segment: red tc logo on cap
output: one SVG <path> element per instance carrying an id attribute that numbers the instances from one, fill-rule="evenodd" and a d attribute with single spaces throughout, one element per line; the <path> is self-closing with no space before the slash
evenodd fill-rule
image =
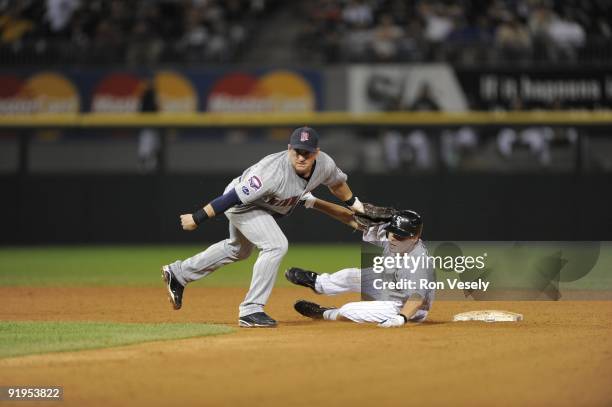
<path id="1" fill-rule="evenodd" d="M 300 135 L 300 140 L 301 142 L 308 141 L 309 139 L 309 133 L 306 131 L 302 131 Z"/>

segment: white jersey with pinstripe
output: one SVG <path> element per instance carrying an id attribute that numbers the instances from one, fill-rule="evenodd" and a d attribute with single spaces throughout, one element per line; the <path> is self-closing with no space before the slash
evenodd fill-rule
<path id="1" fill-rule="evenodd" d="M 316 160 L 313 172 L 308 180 L 301 177 L 296 173 L 292 165 L 287 151 L 282 151 L 265 157 L 254 165 L 245 170 L 241 176 L 236 178 L 226 187 L 226 191 L 233 187 L 242 203 L 228 210 L 232 213 L 243 213 L 255 207 L 262 208 L 270 212 L 284 215 L 290 213 L 299 202 L 303 195 L 313 190 L 321 184 L 329 186 L 346 181 L 347 177 L 336 165 L 333 159 L 324 152 L 320 152 Z"/>

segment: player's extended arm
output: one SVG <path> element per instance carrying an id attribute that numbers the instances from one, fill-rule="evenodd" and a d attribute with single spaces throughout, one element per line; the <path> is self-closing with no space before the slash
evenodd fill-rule
<path id="1" fill-rule="evenodd" d="M 389 328 L 400 327 L 407 323 L 415 314 L 422 305 L 423 303 L 423 298 L 418 294 L 413 294 L 404 305 L 401 313 L 394 317 L 390 318 L 383 322 L 377 325 L 380 327 Z"/>
<path id="2" fill-rule="evenodd" d="M 393 215 L 398 211 L 391 207 L 383 207 L 368 203 L 363 203 L 355 196 L 353 194 L 350 188 L 346 182 L 342 182 L 335 185 L 329 186 L 330 191 L 339 199 L 343 201 L 357 216 L 363 216 L 371 221 L 380 222 L 386 222 L 390 220 Z"/>
<path id="3" fill-rule="evenodd" d="M 231 207 L 241 202 L 235 190 L 232 188 L 231 190 L 215 199 L 205 206 L 192 214 L 184 214 L 180 215 L 181 225 L 183 229 L 188 231 L 195 230 L 198 226 L 201 223 L 205 220 L 213 217 L 216 215 L 224 212 Z"/>
<path id="4" fill-rule="evenodd" d="M 352 211 L 342 206 L 317 198 L 313 197 L 314 201 L 312 204 L 312 207 L 317 210 L 324 213 L 329 216 L 355 229 L 359 229 L 358 223 L 354 220 Z"/>
<path id="5" fill-rule="evenodd" d="M 334 196 L 335 196 L 346 204 L 353 212 L 360 213 L 364 213 L 364 209 L 363 205 L 356 196 L 354 196 L 350 188 L 346 182 L 341 182 L 341 183 L 334 185 L 328 187 Z"/>
<path id="6" fill-rule="evenodd" d="M 423 304 L 423 298 L 417 294 L 413 294 L 405 304 L 402 310 L 402 314 L 406 316 L 409 319 L 413 317 L 418 310 Z"/>

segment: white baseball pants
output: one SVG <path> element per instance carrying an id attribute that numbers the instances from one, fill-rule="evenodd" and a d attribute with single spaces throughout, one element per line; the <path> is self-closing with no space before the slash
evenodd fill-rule
<path id="1" fill-rule="evenodd" d="M 400 314 L 404 305 L 399 301 L 359 301 L 345 304 L 340 308 L 327 311 L 324 314 L 324 318 L 328 320 L 337 320 L 339 316 L 358 323 L 381 323 Z M 361 293 L 361 269 L 357 268 L 347 268 L 331 274 L 322 274 L 318 276 L 315 284 L 315 288 L 318 293 L 328 295 L 335 295 L 348 292 Z M 419 310 L 411 319 L 413 322 L 424 320 L 427 314 L 426 311 Z"/>

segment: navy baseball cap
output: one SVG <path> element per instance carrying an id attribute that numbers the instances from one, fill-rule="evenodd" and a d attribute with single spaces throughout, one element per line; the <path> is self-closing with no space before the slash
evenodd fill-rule
<path id="1" fill-rule="evenodd" d="M 313 129 L 309 127 L 301 127 L 294 130 L 290 138 L 290 146 L 294 149 L 299 149 L 314 152 L 318 149 L 319 134 Z"/>

